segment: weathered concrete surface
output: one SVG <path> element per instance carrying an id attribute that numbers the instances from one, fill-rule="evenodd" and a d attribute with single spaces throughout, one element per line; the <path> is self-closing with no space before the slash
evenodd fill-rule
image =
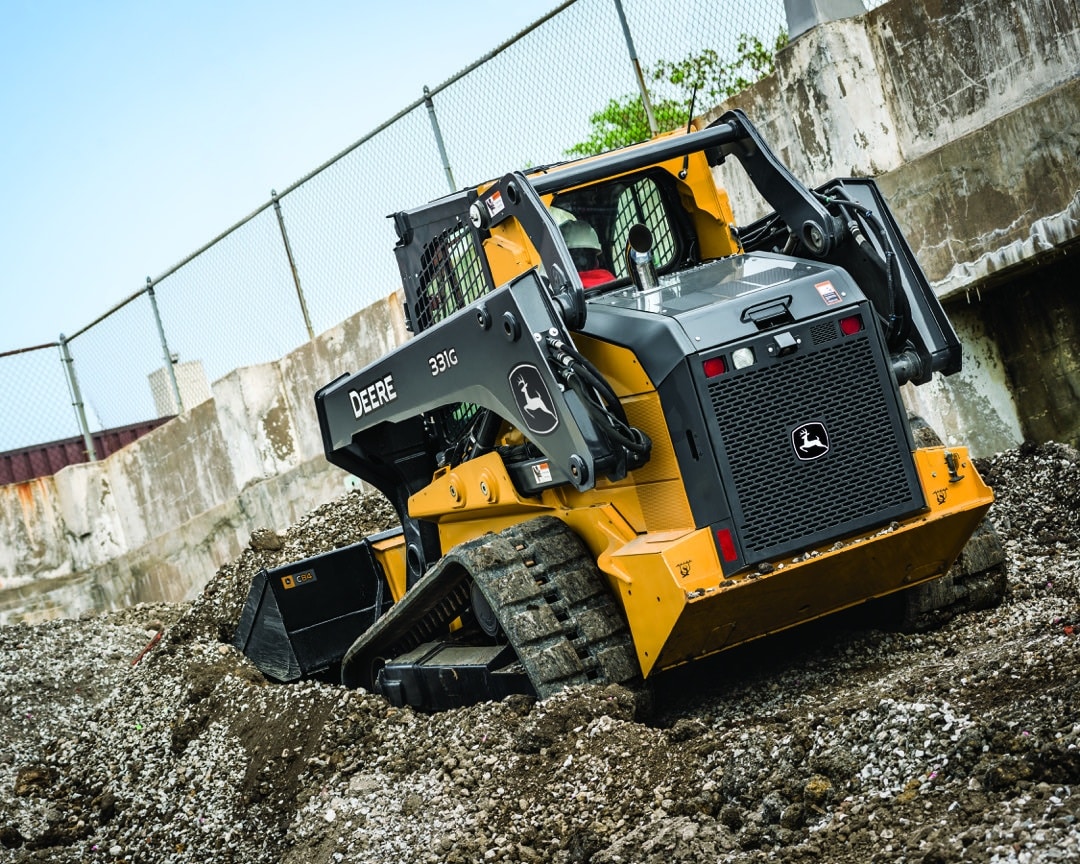
<path id="1" fill-rule="evenodd" d="M 877 179 L 938 296 L 944 299 L 960 295 L 1004 271 L 1061 248 L 1080 237 L 1080 76 L 1014 111 L 930 153 L 910 161 Z"/>
<path id="2" fill-rule="evenodd" d="M 1012 113 L 1077 76 L 1080 53 L 1080 7 L 1072 0 L 896 0 L 879 7 L 864 18 L 893 117 L 900 149 L 906 162 L 914 160 L 983 128 L 990 120 Z"/>
<path id="3" fill-rule="evenodd" d="M 930 383 L 917 387 L 905 385 L 902 394 L 909 409 L 926 420 L 947 444 L 968 446 L 975 455 L 990 455 L 1010 448 L 1023 438 L 1020 418 L 1013 399 L 1005 362 L 996 343 L 989 335 L 981 303 L 973 293 L 971 304 L 957 305 L 950 310 L 950 318 L 964 347 L 964 367 L 961 372 L 947 378 L 936 376 Z"/>
<path id="4" fill-rule="evenodd" d="M 875 176 L 936 293 L 942 299 L 964 345 L 966 366 L 960 373 L 917 390 L 905 387 L 909 406 L 923 414 L 951 440 L 968 442 L 975 453 L 986 455 L 1015 445 L 1024 439 L 1080 442 L 1080 419 L 1064 405 L 1077 398 L 1069 373 L 1080 350 L 1077 304 L 1064 295 L 1054 302 L 1054 316 L 1025 314 L 1044 300 L 1038 289 L 1023 292 L 1028 305 L 1017 305 L 1014 281 L 1037 283 L 1036 268 L 1049 266 L 1080 240 L 1080 6 L 1072 0 L 894 0 L 863 16 L 827 23 L 800 37 L 777 57 L 777 73 L 705 116 L 708 121 L 729 107 L 740 107 L 752 117 L 779 156 L 811 186 L 837 176 Z M 722 177 L 741 220 L 765 210 L 740 171 L 724 167 Z M 1055 369 L 1053 394 L 1045 391 L 1035 370 Z M 1037 360 L 1000 344 L 1041 346 Z"/>
<path id="5" fill-rule="evenodd" d="M 986 294 L 980 312 L 1010 372 L 1013 393 L 1022 410 L 1026 436 L 1035 441 L 1068 440 L 1074 443 L 1080 439 L 1080 341 L 1080 322 L 1077 273 L 1080 262 L 1080 242 L 1050 263 L 1042 267 L 1010 273 L 1007 284 Z"/>
<path id="6" fill-rule="evenodd" d="M 237 556 L 255 526 L 284 528 L 312 508 L 342 493 L 353 478 L 325 462 L 312 396 L 317 389 L 344 372 L 362 368 L 408 338 L 401 321 L 399 295 L 394 295 L 343 322 L 278 362 L 236 370 L 213 384 L 212 398 L 100 462 L 70 466 L 54 476 L 0 488 L 0 623 L 13 617 L 40 619 L 122 606 L 143 600 L 180 600 L 197 590 L 221 564 Z"/>

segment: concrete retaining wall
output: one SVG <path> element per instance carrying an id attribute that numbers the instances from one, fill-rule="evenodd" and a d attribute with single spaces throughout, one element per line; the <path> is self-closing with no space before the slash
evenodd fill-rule
<path id="1" fill-rule="evenodd" d="M 122 606 L 143 600 L 181 600 L 191 595 L 224 563 L 240 553 L 254 527 L 285 528 L 312 508 L 343 493 L 353 478 L 326 463 L 312 397 L 317 389 L 344 372 L 353 371 L 377 359 L 406 338 L 397 294 L 359 313 L 275 363 L 235 370 L 212 385 L 213 397 L 100 462 L 70 466 L 54 476 L 0 488 L 0 623 L 14 618 L 34 620 Z"/>

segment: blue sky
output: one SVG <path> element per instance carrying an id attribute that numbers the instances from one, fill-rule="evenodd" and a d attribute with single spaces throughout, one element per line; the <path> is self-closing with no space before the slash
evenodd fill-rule
<path id="1" fill-rule="evenodd" d="M 0 0 L 0 300 L 0 351 L 36 345 L 77 330 L 266 201 L 272 188 L 284 188 L 421 96 L 423 85 L 435 86 L 560 4 L 556 0 L 382 3 L 310 0 L 306 3 L 245 0 L 142 0 Z"/>

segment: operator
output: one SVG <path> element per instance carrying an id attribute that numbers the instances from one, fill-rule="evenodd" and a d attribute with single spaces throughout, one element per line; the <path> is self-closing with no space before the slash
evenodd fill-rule
<path id="1" fill-rule="evenodd" d="M 615 275 L 610 271 L 601 267 L 599 259 L 601 247 L 596 231 L 586 222 L 566 213 L 570 217 L 562 220 L 555 216 L 580 278 L 585 289 L 594 288 L 615 280 Z M 550 208 L 553 212 L 559 208 Z"/>

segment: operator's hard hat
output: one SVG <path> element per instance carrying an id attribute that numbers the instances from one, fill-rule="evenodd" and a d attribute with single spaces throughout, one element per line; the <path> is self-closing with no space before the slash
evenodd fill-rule
<path id="1" fill-rule="evenodd" d="M 575 218 L 573 214 L 569 211 L 559 207 L 549 205 L 547 209 L 552 217 L 556 224 L 561 226 L 562 224 Z"/>
<path id="2" fill-rule="evenodd" d="M 588 223 L 577 219 L 573 219 L 563 223 L 559 226 L 567 246 L 570 249 L 586 249 L 598 252 L 602 249 L 596 232 Z"/>

